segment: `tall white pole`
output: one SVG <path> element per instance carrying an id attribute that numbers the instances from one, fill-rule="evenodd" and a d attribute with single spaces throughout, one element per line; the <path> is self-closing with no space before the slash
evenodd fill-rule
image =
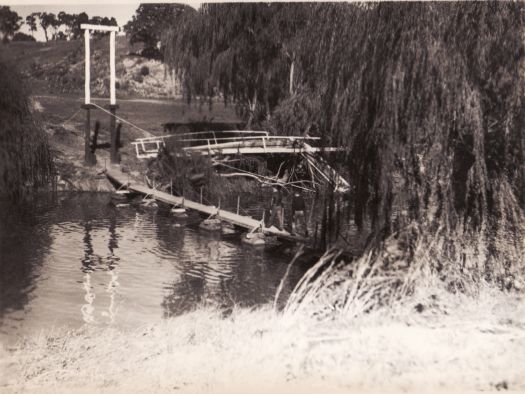
<path id="1" fill-rule="evenodd" d="M 85 105 L 90 104 L 90 32 L 87 28 L 85 31 Z"/>
<path id="2" fill-rule="evenodd" d="M 115 80 L 115 31 L 111 31 L 110 34 L 110 104 L 112 105 L 116 105 Z"/>

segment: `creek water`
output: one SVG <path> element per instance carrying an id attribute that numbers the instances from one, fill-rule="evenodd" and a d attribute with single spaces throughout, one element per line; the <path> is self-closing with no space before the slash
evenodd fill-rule
<path id="1" fill-rule="evenodd" d="M 20 208 L 0 201 L 0 341 L 13 342 L 24 336 L 55 328 L 78 328 L 86 324 L 90 325 L 134 328 L 207 305 L 227 309 L 233 306 L 256 306 L 273 301 L 278 286 L 292 258 L 276 248 L 255 248 L 241 243 L 239 234 L 227 235 L 215 234 L 199 229 L 197 224 L 201 219 L 192 216 L 184 223 L 177 222 L 167 210 L 136 207 L 117 208 L 110 203 L 110 195 L 91 193 L 65 193 L 52 196 L 42 196 Z M 287 296 L 304 271 L 304 267 L 293 265 L 284 286 L 283 299 Z"/>

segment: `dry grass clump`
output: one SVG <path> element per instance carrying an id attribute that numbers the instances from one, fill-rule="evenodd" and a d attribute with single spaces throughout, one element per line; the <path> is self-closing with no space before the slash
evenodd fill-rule
<path id="1" fill-rule="evenodd" d="M 512 234 L 504 230 L 505 226 L 500 225 L 498 233 L 471 232 L 462 227 L 451 233 L 439 228 L 433 233 L 414 223 L 389 237 L 377 247 L 372 248 L 353 262 L 344 261 L 339 251 L 329 251 L 305 274 L 292 293 L 285 308 L 287 314 L 307 313 L 320 319 L 341 315 L 350 318 L 362 315 L 380 307 L 392 307 L 397 303 L 402 303 L 414 293 L 416 289 L 435 288 L 437 284 L 448 292 L 476 296 L 483 287 L 489 285 L 504 290 L 525 291 L 525 244 L 523 240 L 523 228 Z"/>

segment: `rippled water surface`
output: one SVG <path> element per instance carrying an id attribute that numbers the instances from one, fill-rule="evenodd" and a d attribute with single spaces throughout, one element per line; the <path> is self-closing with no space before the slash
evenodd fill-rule
<path id="1" fill-rule="evenodd" d="M 250 306 L 272 301 L 279 283 L 287 268 L 290 258 L 275 248 L 260 249 L 241 244 L 238 235 L 224 235 L 208 233 L 198 228 L 199 216 L 190 216 L 187 224 L 181 224 L 163 210 L 144 209 L 140 207 L 116 208 L 109 204 L 109 195 L 84 193 L 42 197 L 20 211 L 5 203 L 0 203 L 0 340 L 12 341 L 26 335 L 56 327 L 78 328 L 84 324 L 99 325 L 112 325 L 131 328 L 185 312 L 205 304 L 210 304 L 225 308 L 235 305 Z M 293 267 L 284 290 L 286 295 L 302 274 L 302 268 Z"/>

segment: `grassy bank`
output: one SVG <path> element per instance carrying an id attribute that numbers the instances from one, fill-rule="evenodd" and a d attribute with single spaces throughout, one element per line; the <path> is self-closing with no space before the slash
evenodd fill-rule
<path id="1" fill-rule="evenodd" d="M 85 113 L 80 107 L 83 101 L 81 95 L 36 95 L 32 97 L 33 110 L 41 119 L 46 131 L 59 176 L 58 187 L 74 190 L 112 190 L 109 185 L 101 185 L 97 177 L 97 173 L 104 163 L 109 163 L 109 148 L 100 149 L 96 151 L 98 167 L 90 168 L 84 166 L 84 151 Z M 163 123 L 174 122 L 189 122 L 207 119 L 229 122 L 238 120 L 232 107 L 227 107 L 222 103 L 216 103 L 212 106 L 195 104 L 190 106 L 180 100 L 148 100 L 144 99 L 122 100 L 118 99 L 119 107 L 117 115 L 151 134 L 158 135 L 163 133 Z M 145 162 L 136 159 L 134 147 L 129 143 L 138 137 L 145 137 L 149 135 L 138 129 L 125 123 L 122 128 L 121 137 L 123 147 L 120 151 L 122 163 L 127 168 L 135 170 L 143 170 Z M 109 143 L 110 136 L 109 127 L 110 120 L 108 115 L 100 110 L 93 110 L 91 116 L 93 129 L 96 121 L 100 122 L 99 143 Z M 107 106 L 108 99 L 93 98 L 94 102 L 101 106 Z"/>
<path id="2" fill-rule="evenodd" d="M 4 373 L 0 382 L 0 392 L 183 392 L 187 393 L 222 392 L 346 392 L 350 390 L 362 392 L 446 391 L 461 392 L 468 390 L 525 390 L 525 297 L 501 292 L 484 286 L 475 298 L 446 292 L 437 281 L 432 287 L 417 288 L 411 296 L 389 308 L 380 308 L 370 313 L 357 316 L 339 314 L 333 319 L 319 320 L 300 312 L 281 314 L 268 308 L 253 310 L 237 309 L 227 316 L 216 310 L 204 309 L 131 331 L 122 331 L 115 328 L 44 332 L 10 349 L 3 349 L 0 361 Z"/>
<path id="3" fill-rule="evenodd" d="M 82 39 L 71 41 L 31 42 L 12 42 L 3 46 L 4 55 L 7 61 L 16 64 L 18 68 L 31 83 L 34 92 L 44 93 L 51 92 L 60 94 L 69 93 L 82 93 L 84 86 L 84 44 Z M 181 93 L 180 83 L 166 71 L 162 62 L 141 57 L 134 54 L 137 49 L 130 45 L 126 37 L 118 36 L 116 40 L 116 79 L 117 96 L 122 97 L 151 97 L 158 98 L 179 97 Z M 91 38 L 91 85 L 92 93 L 96 95 L 109 95 L 109 37 Z"/>

